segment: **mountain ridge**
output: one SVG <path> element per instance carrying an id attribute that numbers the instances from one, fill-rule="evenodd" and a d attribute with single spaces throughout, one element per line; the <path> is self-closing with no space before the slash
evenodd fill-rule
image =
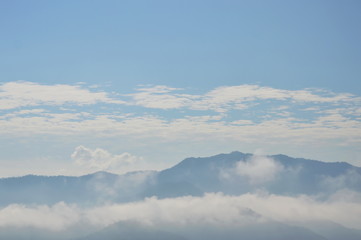
<path id="1" fill-rule="evenodd" d="M 242 194 L 261 187 L 271 193 L 287 195 L 310 194 L 316 194 L 322 192 L 326 194 L 331 194 L 342 188 L 347 188 L 361 192 L 361 168 L 352 165 L 345 162 L 328 162 L 299 158 L 294 158 L 281 154 L 266 156 L 262 156 L 234 151 L 228 154 L 220 154 L 208 157 L 187 158 L 169 168 L 159 171 L 136 171 L 123 174 L 117 174 L 101 171 L 80 176 L 49 176 L 27 175 L 19 177 L 0 178 L 0 193 L 3 197 L 0 201 L 0 207 L 12 203 L 52 204 L 62 201 L 69 203 L 99 204 L 103 201 L 128 202 L 154 196 L 161 198 L 187 196 L 200 196 L 208 192 L 221 192 L 232 195 Z M 268 179 L 262 179 L 261 183 L 252 177 L 263 178 L 252 173 L 252 168 L 261 168 L 265 175 L 270 175 Z"/>
<path id="2" fill-rule="evenodd" d="M 192 160 L 197 160 L 210 159 L 229 156 L 236 155 L 240 154 L 248 157 L 256 155 L 249 153 L 245 153 L 238 151 L 233 151 L 229 153 L 222 153 L 211 156 L 205 157 L 188 157 L 184 159 L 172 166 L 159 171 L 155 170 L 146 170 L 132 171 L 121 174 L 116 173 L 103 170 L 101 170 L 81 175 L 51 175 L 31 174 L 27 174 L 18 176 L 0 177 L 0 180 L 3 179 L 19 178 L 26 177 L 69 177 L 69 178 L 73 177 L 77 178 L 79 177 L 83 177 L 100 174 L 121 175 L 125 175 L 134 173 L 145 172 L 160 172 L 165 170 L 170 169 L 182 164 L 187 161 Z M 283 154 L 275 154 L 271 155 L 260 155 L 262 156 L 278 158 L 286 158 L 291 159 L 294 161 L 302 160 L 322 163 L 333 164 L 341 164 L 349 167 L 353 167 L 361 169 L 361 167 L 353 165 L 349 163 L 344 161 L 328 162 L 312 159 L 303 158 L 297 157 L 293 157 Z"/>

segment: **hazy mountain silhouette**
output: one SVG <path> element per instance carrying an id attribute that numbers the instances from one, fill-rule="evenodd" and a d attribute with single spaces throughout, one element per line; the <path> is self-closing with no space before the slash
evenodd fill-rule
<path id="1" fill-rule="evenodd" d="M 291 239 L 300 240 L 327 240 L 327 239 L 305 228 L 292 226 L 275 222 L 263 224 L 233 227 L 221 227 L 209 225 L 197 226 L 192 227 L 188 226 L 184 227 L 180 226 L 146 226 L 133 222 L 119 222 L 100 231 L 76 240 L 100 240 L 104 239 L 111 240 L 164 240 L 197 240 L 201 239 L 214 240 L 224 239 L 233 240 L 243 239 L 264 240 L 287 240 Z M 167 231 L 159 230 L 163 228 L 169 228 Z"/>
<path id="2" fill-rule="evenodd" d="M 76 240 L 104 240 L 102 239 L 111 240 L 146 240 L 144 239 L 151 240 L 185 240 L 187 239 L 177 234 L 155 228 L 156 227 L 142 225 L 134 222 L 119 222 L 112 225 L 100 231 L 78 239 Z"/>
<path id="3" fill-rule="evenodd" d="M 0 205 L 4 206 L 13 203 L 36 204 L 54 204 L 61 201 L 68 203 L 81 203 L 83 206 L 92 205 L 106 201 L 111 201 L 120 202 L 138 200 L 142 197 L 143 185 L 150 183 L 141 179 L 137 179 L 138 174 L 146 178 L 150 178 L 156 172 L 133 172 L 122 175 L 118 175 L 106 172 L 97 172 L 92 174 L 76 177 L 70 176 L 41 176 L 29 175 L 21 177 L 6 178 L 0 179 L 0 195 L 2 196 L 0 200 Z"/>
<path id="4" fill-rule="evenodd" d="M 187 195 L 200 196 L 207 192 L 222 192 L 226 194 L 236 195 L 251 191 L 259 187 L 272 193 L 288 195 L 307 194 L 330 194 L 340 189 L 345 188 L 361 192 L 361 169 L 344 162 L 331 163 L 299 158 L 293 158 L 283 155 L 276 155 L 267 157 L 281 167 L 272 180 L 268 180 L 260 184 L 251 184 L 246 175 L 239 175 L 236 171 L 242 171 L 242 166 L 236 164 L 250 162 L 255 155 L 238 152 L 233 152 L 229 154 L 220 154 L 212 157 L 196 158 L 187 158 L 171 168 L 156 172 L 133 172 L 121 175 L 101 172 L 78 177 L 58 176 L 41 176 L 29 175 L 21 177 L 5 178 L 0 179 L 0 205 L 4 206 L 13 203 L 36 204 L 52 204 L 62 201 L 69 203 L 80 203 L 85 206 L 89 205 L 100 204 L 104 202 L 127 202 L 144 199 L 145 197 L 156 196 L 160 198 L 185 196 Z M 228 174 L 227 178 L 223 177 L 224 173 Z M 262 161 L 257 164 L 262 165 Z"/>
<path id="5" fill-rule="evenodd" d="M 360 240 L 361 238 L 361 230 L 347 228 L 339 224 L 333 222 L 325 221 L 312 221 L 306 223 L 300 224 L 303 226 L 308 229 L 309 229 L 314 232 L 325 237 L 326 239 L 331 240 L 341 240 L 339 239 L 348 240 Z"/>
<path id="6" fill-rule="evenodd" d="M 262 188 L 267 190 L 271 193 L 295 195 L 296 194 L 317 194 L 321 192 L 330 193 L 342 188 L 346 188 L 361 192 L 361 168 L 353 166 L 344 162 L 324 162 L 299 158 L 292 158 L 285 155 L 267 156 L 283 168 L 272 181 L 262 184 Z M 239 152 L 233 152 L 229 154 L 220 154 L 212 157 L 196 158 L 188 158 L 171 168 L 161 171 L 157 176 L 158 187 L 166 184 L 175 186 L 186 182 L 189 186 L 189 195 L 199 195 L 205 192 L 222 192 L 228 194 L 239 194 L 251 191 L 257 186 L 248 183 L 246 178 L 239 177 L 236 173 L 229 179 L 222 179 L 222 173 L 236 168 L 237 163 L 241 162 L 246 162 L 255 157 L 251 154 L 246 154 Z M 147 195 L 157 195 L 158 190 Z M 181 196 L 185 190 L 183 189 L 178 195 Z M 161 191 L 163 195 L 168 191 Z M 173 191 L 169 196 L 175 195 Z M 160 190 L 166 190 L 164 187 Z"/>

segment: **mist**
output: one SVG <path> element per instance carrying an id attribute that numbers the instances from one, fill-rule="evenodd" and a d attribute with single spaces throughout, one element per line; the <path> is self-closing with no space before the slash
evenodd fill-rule
<path id="1" fill-rule="evenodd" d="M 232 229 L 240 227 L 270 224 L 276 222 L 298 226 L 306 222 L 319 221 L 334 222 L 349 228 L 361 229 L 361 194 L 344 189 L 342 193 L 338 192 L 325 201 L 318 200 L 314 197 L 304 195 L 296 197 L 284 196 L 265 193 L 249 193 L 238 196 L 231 196 L 220 193 L 208 193 L 201 197 L 184 196 L 186 197 L 160 199 L 153 197 L 140 201 L 120 204 L 114 203 L 88 208 L 83 208 L 78 205 L 71 205 L 61 202 L 50 206 L 46 205 L 31 206 L 16 204 L 8 205 L 0 210 L 0 227 L 30 227 L 57 232 L 65 231 L 81 224 L 88 226 L 92 229 L 101 229 L 118 222 L 135 222 L 147 226 L 155 226 L 159 228 L 180 227 L 184 229 L 208 226 L 228 228 Z M 342 197 L 347 193 L 348 199 Z"/>

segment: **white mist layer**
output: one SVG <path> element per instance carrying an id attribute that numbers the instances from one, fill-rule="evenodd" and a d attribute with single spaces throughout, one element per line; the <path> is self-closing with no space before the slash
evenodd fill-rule
<path id="1" fill-rule="evenodd" d="M 326 201 L 319 201 L 309 196 L 290 197 L 286 196 L 263 194 L 245 194 L 238 196 L 229 196 L 217 193 L 209 193 L 202 197 L 185 197 L 162 199 L 148 198 L 143 201 L 120 204 L 111 204 L 90 208 L 82 208 L 78 206 L 61 203 L 50 206 L 43 205 L 39 206 L 27 206 L 15 204 L 10 205 L 0 210 L 0 227 L 31 227 L 56 231 L 61 231 L 80 224 L 85 224 L 99 228 L 121 221 L 135 221 L 143 224 L 160 226 L 172 224 L 186 226 L 208 225 L 225 226 L 243 226 L 249 224 L 266 223 L 271 220 L 285 223 L 294 222 L 323 221 L 330 221 L 341 224 L 347 227 L 361 229 L 361 194 L 345 190 L 336 194 Z"/>

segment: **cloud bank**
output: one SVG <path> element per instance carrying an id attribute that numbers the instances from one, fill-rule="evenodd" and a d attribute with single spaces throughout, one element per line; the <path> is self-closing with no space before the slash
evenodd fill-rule
<path id="1" fill-rule="evenodd" d="M 214 193 L 207 194 L 202 197 L 185 197 L 165 199 L 148 198 L 143 201 L 120 204 L 112 204 L 91 208 L 81 208 L 77 206 L 60 203 L 50 206 L 27 206 L 12 204 L 0 210 L 0 226 L 5 227 L 15 226 L 22 227 L 27 226 L 56 231 L 60 231 L 80 223 L 99 228 L 105 227 L 119 221 L 135 221 L 147 225 L 163 226 L 167 225 L 196 226 L 207 225 L 236 227 L 251 224 L 266 223 L 272 221 L 276 221 L 284 223 L 301 223 L 313 221 L 329 221 L 338 223 L 347 227 L 361 229 L 361 197 L 359 193 L 347 192 L 353 196 L 347 199 L 337 197 L 337 194 L 326 201 L 319 201 L 309 196 L 292 197 L 266 194 L 267 193 L 254 194 L 250 193 L 238 196 L 230 196 Z"/>

